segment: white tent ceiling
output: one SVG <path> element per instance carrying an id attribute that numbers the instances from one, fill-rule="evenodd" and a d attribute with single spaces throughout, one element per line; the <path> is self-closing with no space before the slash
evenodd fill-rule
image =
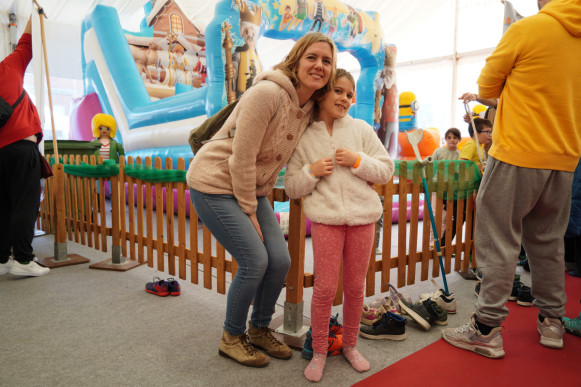
<path id="1" fill-rule="evenodd" d="M 436 127 L 441 130 L 451 126 L 461 127 L 461 107 L 453 104 L 456 95 L 464 91 L 476 91 L 475 82 L 486 58 L 501 37 L 502 31 L 504 7 L 500 0 L 344 0 L 345 3 L 362 10 L 376 11 L 380 16 L 384 40 L 397 46 L 398 89 L 402 91 L 409 90 L 415 93 L 421 107 L 418 121 L 421 127 Z M 143 15 L 143 6 L 148 0 L 37 0 L 43 7 L 48 17 L 45 25 L 49 67 L 52 77 L 81 79 L 80 25 L 84 17 L 99 3 L 117 8 L 123 28 L 137 32 Z M 33 0 L 0 0 L 0 59 L 9 52 L 10 30 L 8 26 L 10 12 L 17 15 L 19 37 L 30 12 L 34 9 Z M 204 25 L 212 19 L 217 0 L 175 0 L 194 23 Z M 292 42 L 269 41 L 265 39 L 259 43 L 258 48 L 265 69 L 277 63 L 288 50 Z M 525 17 L 536 13 L 537 5 L 535 0 L 512 0 L 515 9 Z M 340 55 L 339 65 L 357 73 L 359 64 L 348 53 Z M 458 64 L 455 81 L 453 69 L 456 59 Z"/>

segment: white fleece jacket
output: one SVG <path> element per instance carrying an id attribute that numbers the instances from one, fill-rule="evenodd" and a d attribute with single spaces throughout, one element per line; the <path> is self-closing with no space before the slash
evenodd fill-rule
<path id="1" fill-rule="evenodd" d="M 324 121 L 315 122 L 306 129 L 288 163 L 284 181 L 285 189 L 289 197 L 296 198 L 305 197 L 303 207 L 305 214 L 311 221 L 328 225 L 362 225 L 376 222 L 380 217 L 383 209 L 378 194 L 370 183 L 385 184 L 392 178 L 394 171 L 394 164 L 372 127 L 365 122 L 348 115 L 334 121 L 332 137 L 328 132 Z M 331 175 L 315 180 L 308 171 L 309 166 L 321 158 L 330 157 L 334 159 L 335 151 L 340 148 L 347 148 L 357 153 L 361 159 L 358 168 L 346 167 L 335 164 Z"/>

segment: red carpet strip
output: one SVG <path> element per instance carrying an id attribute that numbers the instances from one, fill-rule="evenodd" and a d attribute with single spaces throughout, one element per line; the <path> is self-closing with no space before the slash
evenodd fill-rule
<path id="1" fill-rule="evenodd" d="M 538 310 L 534 307 L 519 306 L 514 302 L 507 302 L 510 313 L 503 325 L 503 335 L 505 357 L 501 359 L 490 359 L 469 351 L 454 347 L 441 339 L 363 380 L 354 385 L 358 387 L 377 386 L 459 386 L 510 386 L 514 387 L 557 386 L 581 386 L 581 337 L 566 333 L 564 339 L 564 348 L 560 350 L 552 349 L 540 345 L 536 322 Z M 566 307 L 566 317 L 577 318 L 581 310 L 581 278 L 572 277 L 566 274 L 566 289 L 568 300 Z M 467 321 L 456 321 L 453 317 L 449 326 L 454 327 L 462 325 Z M 435 325 L 432 329 L 442 329 Z"/>

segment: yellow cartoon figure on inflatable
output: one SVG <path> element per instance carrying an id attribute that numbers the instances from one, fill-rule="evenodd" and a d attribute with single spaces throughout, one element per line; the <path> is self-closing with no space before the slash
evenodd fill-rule
<path id="1" fill-rule="evenodd" d="M 404 91 L 399 96 L 399 132 L 398 139 L 399 147 L 398 158 L 404 160 L 415 160 L 416 158 L 413 150 L 404 132 L 417 129 L 416 116 L 419 109 L 419 104 L 414 93 L 410 91 Z M 435 149 L 439 148 L 440 138 L 439 131 L 435 128 L 426 128 L 422 139 L 418 145 L 418 149 L 422 159 L 432 155 Z"/>

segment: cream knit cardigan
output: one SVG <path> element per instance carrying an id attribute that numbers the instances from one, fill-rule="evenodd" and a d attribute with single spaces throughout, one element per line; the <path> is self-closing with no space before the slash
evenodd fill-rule
<path id="1" fill-rule="evenodd" d="M 210 194 L 229 194 L 235 196 L 243 212 L 250 214 L 256 213 L 257 197 L 268 195 L 273 189 L 279 173 L 290 157 L 308 123 L 315 104 L 311 99 L 301 108 L 296 90 L 290 80 L 283 72 L 277 70 L 262 73 L 257 77 L 253 85 L 242 96 L 238 104 L 217 135 L 221 136 L 236 127 L 234 138 L 214 141 L 204 145 L 196 155 L 189 167 L 186 177 L 188 185 L 198 191 Z"/>
<path id="2" fill-rule="evenodd" d="M 394 171 L 394 164 L 372 127 L 362 120 L 347 116 L 334 120 L 332 137 L 328 132 L 324 121 L 315 122 L 307 128 L 300 141 L 287 166 L 284 182 L 286 193 L 292 198 L 305 197 L 303 207 L 305 214 L 311 221 L 328 225 L 361 225 L 373 223 L 379 219 L 383 209 L 379 196 L 373 187 L 367 182 L 381 184 L 386 183 L 392 178 Z M 357 153 L 362 160 L 357 168 L 335 165 L 332 174 L 315 180 L 308 171 L 308 167 L 321 158 L 333 157 L 337 148 L 347 148 Z"/>

